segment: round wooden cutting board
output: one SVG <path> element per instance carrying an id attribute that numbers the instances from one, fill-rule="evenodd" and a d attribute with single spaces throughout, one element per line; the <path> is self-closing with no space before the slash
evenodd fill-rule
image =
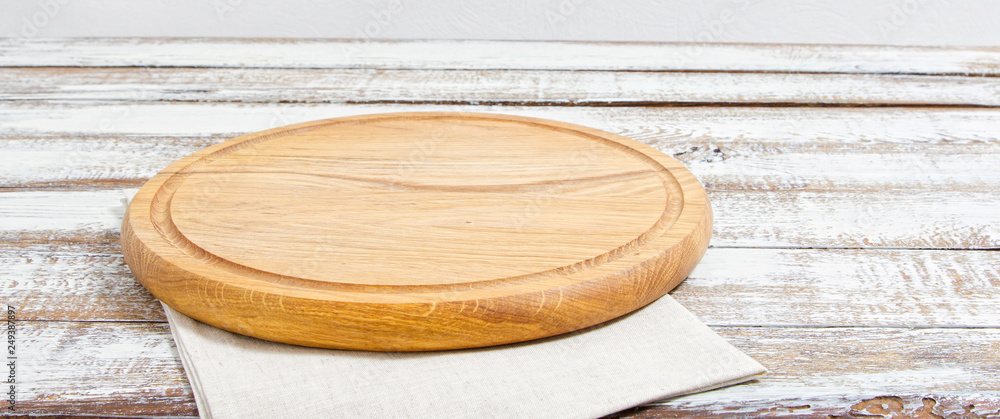
<path id="1" fill-rule="evenodd" d="M 713 219 L 702 186 L 680 163 L 648 146 L 617 135 L 565 123 L 515 116 L 463 113 L 398 113 L 340 118 L 299 124 L 246 135 L 207 148 L 176 162 L 147 182 L 131 202 L 122 227 L 122 248 L 127 264 L 146 288 L 175 310 L 219 328 L 268 340 L 317 347 L 387 351 L 443 350 L 520 342 L 564 333 L 613 319 L 640 308 L 670 291 L 690 273 L 707 248 Z"/>

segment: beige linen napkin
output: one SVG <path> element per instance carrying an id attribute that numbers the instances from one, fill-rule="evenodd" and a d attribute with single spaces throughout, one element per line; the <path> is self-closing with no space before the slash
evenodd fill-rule
<path id="1" fill-rule="evenodd" d="M 208 326 L 164 306 L 171 330 L 203 418 L 345 417 L 426 418 L 575 418 L 598 417 L 651 401 L 742 382 L 766 371 L 762 366 L 723 340 L 668 295 L 625 317 L 573 333 L 536 341 L 488 348 L 434 352 L 387 353 L 306 348 L 255 339 Z M 125 191 L 129 200 L 136 190 Z"/>

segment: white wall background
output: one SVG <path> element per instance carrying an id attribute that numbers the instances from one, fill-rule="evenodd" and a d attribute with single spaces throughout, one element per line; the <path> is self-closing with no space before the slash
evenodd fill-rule
<path id="1" fill-rule="evenodd" d="M 469 1 L 363 0 L 37 0 L 0 0 L 0 37 L 291 37 L 322 38 L 567 40 L 763 43 L 810 43 L 957 46 L 1000 46 L 1000 0 L 714 0 L 708 1 L 654 0 L 473 0 Z"/>

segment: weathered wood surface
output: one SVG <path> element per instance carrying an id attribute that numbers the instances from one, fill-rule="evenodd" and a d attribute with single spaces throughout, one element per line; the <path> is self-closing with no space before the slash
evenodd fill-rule
<path id="1" fill-rule="evenodd" d="M 781 327 L 885 326 L 890 327 L 1000 327 L 1000 272 L 988 267 L 1000 265 L 1000 253 L 978 251 L 882 250 L 862 249 L 828 250 L 727 248 L 710 248 L 693 274 L 671 294 L 708 325 L 723 327 L 763 325 Z M 3 296 L 19 304 L 21 319 L 39 321 L 165 321 L 158 302 L 138 284 L 123 262 L 120 250 L 115 245 L 88 243 L 6 246 L 0 249 L 0 268 L 9 279 Z"/>
<path id="2" fill-rule="evenodd" d="M 36 415 L 163 416 L 197 416 L 197 410 L 191 390 L 166 323 L 106 322 L 52 322 L 28 321 L 19 324 L 18 412 Z"/>
<path id="3" fill-rule="evenodd" d="M 710 190 L 757 191 L 804 190 L 859 190 L 874 192 L 885 189 L 918 191 L 936 187 L 987 191 L 1000 180 L 1000 172 L 988 169 L 1000 153 L 1000 140 L 994 134 L 1000 111 L 991 109 L 914 109 L 884 108 L 875 112 L 866 108 L 701 107 L 683 108 L 626 107 L 603 108 L 416 105 L 335 105 L 200 104 L 0 102 L 0 187 L 32 190 L 43 188 L 80 189 L 134 187 L 171 162 L 203 147 L 245 133 L 293 123 L 357 114 L 420 110 L 500 112 L 551 119 L 590 126 L 642 141 L 685 163 Z"/>
<path id="4" fill-rule="evenodd" d="M 26 41 L 8 38 L 0 41 L 0 66 L 17 67 L 59 66 L 74 67 L 171 67 L 349 68 L 421 69 L 601 70 L 813 72 L 1000 75 L 1000 48 L 953 48 L 819 45 L 601 43 L 595 42 L 477 41 L 387 41 L 339 40 L 115 39 L 33 39 Z"/>
<path id="5" fill-rule="evenodd" d="M 491 107 L 487 110 L 555 119 L 594 126 L 646 142 L 686 163 L 705 185 L 718 209 L 714 246 L 889 247 L 942 248 L 1000 248 L 994 190 L 1000 190 L 1000 172 L 990 169 L 1000 153 L 1000 143 L 992 134 L 1000 112 L 987 109 L 885 109 L 873 115 L 869 109 L 716 108 L 518 108 Z M 54 104 L 32 103 L 0 104 L 0 140 L 7 149 L 0 175 L 2 186 L 26 190 L 135 187 L 171 161 L 235 133 L 230 131 L 246 124 L 253 130 L 279 124 L 358 113 L 421 109 L 476 111 L 476 106 L 322 105 L 291 105 L 281 108 L 265 105 L 198 104 Z M 17 222 L 10 213 L 7 224 L 42 222 L 50 211 L 61 211 L 59 202 L 44 202 L 39 213 L 23 212 Z M 18 204 L 1 205 L 13 211 L 25 201 L 45 200 L 47 195 L 10 195 Z M 83 202 L 72 211 L 91 209 L 110 217 L 110 212 Z M 71 216 L 72 226 L 57 227 L 76 229 L 91 221 Z M 174 137 L 168 136 L 172 127 L 191 127 Z M 116 222 L 105 216 L 105 227 Z"/>
<path id="6" fill-rule="evenodd" d="M 779 107 L 763 106 L 661 107 L 483 106 L 438 104 L 241 104 L 231 103 L 68 101 L 33 101 L 30 97 L 25 100 L 0 102 L 0 136 L 29 139 L 33 137 L 115 135 L 182 137 L 213 135 L 232 136 L 300 122 L 343 116 L 400 111 L 474 111 L 538 117 L 591 126 L 651 143 L 698 139 L 717 140 L 761 140 L 765 143 L 777 141 L 822 147 L 851 147 L 863 145 L 895 144 L 899 146 L 916 146 L 928 144 L 967 146 L 998 143 L 993 126 L 1000 112 L 995 109 L 922 107 L 913 109 L 896 107 L 877 108 Z M 951 152 L 962 152 L 961 148 L 950 148 Z"/>
<path id="7" fill-rule="evenodd" d="M 0 261 L 3 301 L 21 305 L 21 348 L 32 355 L 22 371 L 21 412 L 51 415 L 193 417 L 197 411 L 158 304 L 122 265 L 117 230 L 123 188 L 135 188 L 175 159 L 235 135 L 303 121 L 376 112 L 415 111 L 498 112 L 553 119 L 603 129 L 645 142 L 683 161 L 705 184 L 716 211 L 715 237 L 702 265 L 672 295 L 723 336 L 771 369 L 771 373 L 752 383 L 662 402 L 619 414 L 625 417 L 774 415 L 916 417 L 928 410 L 945 417 L 1000 417 L 1000 290 L 1000 252 L 1000 228 L 1000 139 L 996 129 L 998 92 L 993 76 L 1000 74 L 1000 50 L 815 46 L 689 45 L 498 42 L 393 42 L 182 40 L 2 40 L 0 48 L 0 122 Z M 305 88 L 309 77 L 322 81 Z"/>
<path id="8" fill-rule="evenodd" d="M 885 402 L 886 414 L 896 407 L 896 397 L 907 414 L 924 405 L 921 399 L 932 399 L 936 414 L 964 413 L 966 408 L 982 417 L 1000 413 L 995 376 L 1000 364 L 995 354 L 1000 346 L 1000 332 L 996 329 L 923 329 L 847 327 L 832 328 L 738 327 L 713 327 L 715 331 L 770 369 L 766 376 L 754 382 L 653 404 L 639 411 L 652 416 L 745 416 L 757 413 L 835 415 L 877 414 L 873 400 Z M 23 411 L 41 414 L 63 414 L 117 416 L 195 416 L 196 408 L 165 323 L 77 322 L 23 322 L 22 346 L 38 352 L 37 360 L 22 364 Z M 261 385 L 261 398 L 280 397 L 280 390 Z"/>
<path id="9" fill-rule="evenodd" d="M 586 105 L 698 104 L 719 103 L 759 104 L 918 105 L 947 105 L 1000 106 L 1000 80 L 994 77 L 940 76 L 881 74 L 779 73 L 622 71 L 398 70 L 372 69 L 305 69 L 292 72 L 283 69 L 125 68 L 55 68 L 0 68 L 0 99 L 92 100 L 323 103 L 426 103 L 431 102 L 485 104 Z"/>
<path id="10" fill-rule="evenodd" d="M 748 384 L 674 399 L 648 411 L 653 417 L 674 416 L 722 416 L 743 417 L 762 414 L 858 417 L 865 414 L 895 417 L 919 417 L 916 410 L 929 404 L 931 413 L 943 416 L 976 414 L 982 417 L 1000 414 L 1000 403 L 997 399 L 996 371 L 999 367 L 1000 333 L 997 329 L 931 329 L 836 327 L 830 328 L 716 327 L 718 333 L 770 369 L 767 376 Z M 876 403 L 883 403 L 884 411 L 877 410 Z"/>
<path id="11" fill-rule="evenodd" d="M 709 197 L 718 214 L 715 218 L 712 245 L 716 247 L 893 248 L 1000 249 L 1000 227 L 994 203 L 997 195 L 986 192 L 962 192 L 945 187 L 922 191 L 906 191 L 883 195 L 854 191 L 762 191 L 758 192 L 710 191 Z M 42 191 L 0 193 L 0 234 L 15 235 L 24 230 L 31 236 L 46 236 L 49 240 L 74 241 L 81 237 L 107 237 L 117 230 L 123 195 L 120 190 L 76 191 Z"/>

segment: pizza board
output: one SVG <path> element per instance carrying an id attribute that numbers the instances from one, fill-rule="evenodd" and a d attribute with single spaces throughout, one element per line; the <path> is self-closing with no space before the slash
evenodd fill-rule
<path id="1" fill-rule="evenodd" d="M 623 316 L 665 295 L 688 275 L 707 249 L 713 221 L 710 206 L 701 184 L 679 162 L 642 143 L 591 128 L 548 120 L 492 114 L 427 112 L 356 116 L 302 123 L 243 136 L 206 148 L 174 163 L 148 181 L 131 201 L 122 226 L 122 249 L 129 267 L 145 288 L 170 307 L 197 320 L 236 333 L 289 344 L 342 349 L 385 351 L 445 350 L 515 343 L 566 333 Z"/>

